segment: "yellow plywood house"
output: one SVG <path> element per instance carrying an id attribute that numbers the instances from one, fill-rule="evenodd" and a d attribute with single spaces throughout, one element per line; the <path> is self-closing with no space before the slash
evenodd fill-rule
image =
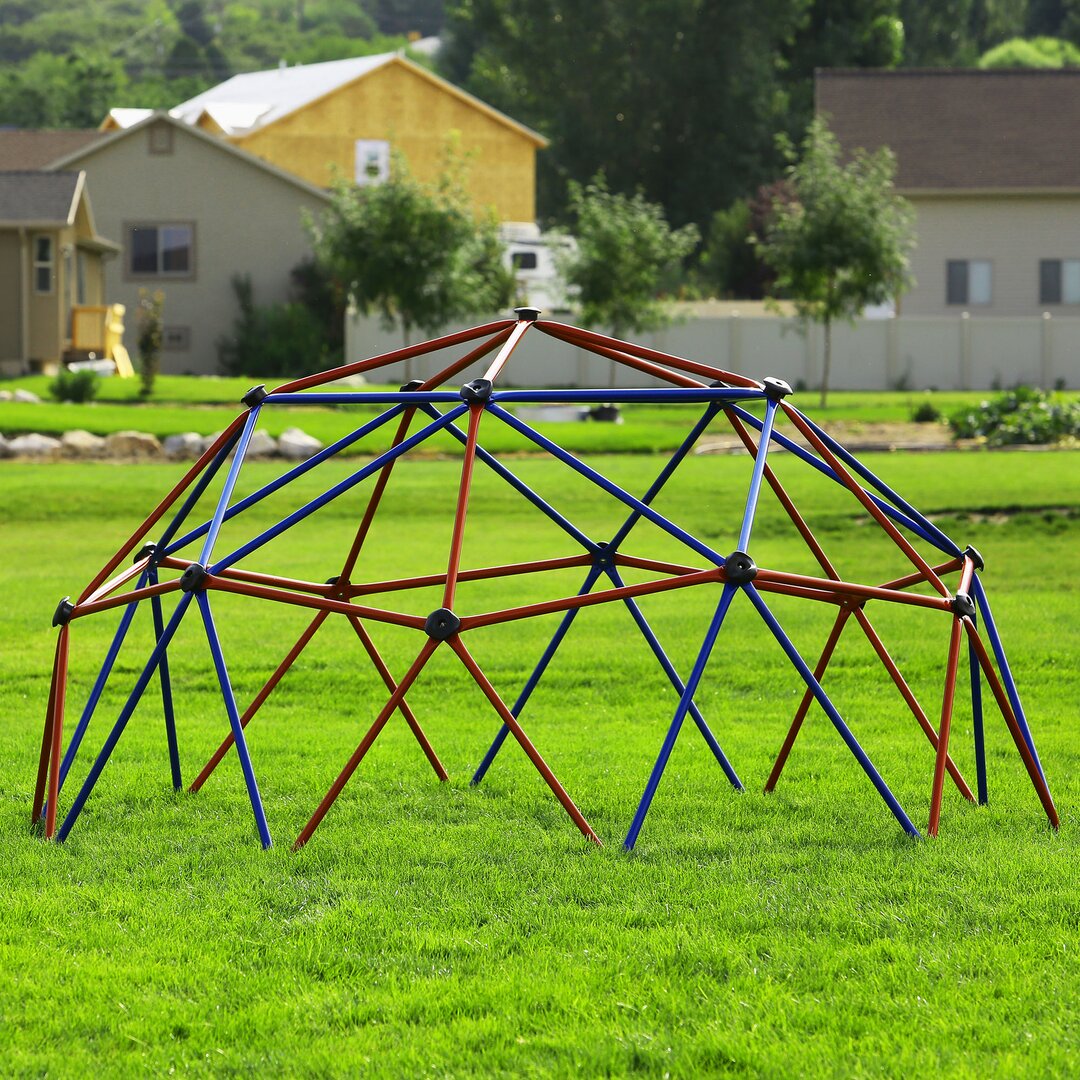
<path id="1" fill-rule="evenodd" d="M 540 135 L 401 55 L 391 53 L 238 75 L 169 111 L 189 124 L 225 138 L 237 146 L 322 188 L 330 185 L 336 173 L 361 183 L 376 183 L 387 175 L 392 151 L 401 151 L 417 178 L 432 181 L 444 169 L 449 141 L 454 139 L 469 161 L 465 186 L 477 208 L 491 207 L 502 222 L 531 222 L 535 220 L 536 152 L 548 144 Z M 131 120 L 116 109 L 104 126 L 123 126 Z"/>

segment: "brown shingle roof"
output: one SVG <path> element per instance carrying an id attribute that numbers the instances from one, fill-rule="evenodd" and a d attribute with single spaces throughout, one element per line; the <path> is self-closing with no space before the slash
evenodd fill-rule
<path id="1" fill-rule="evenodd" d="M 106 133 L 94 130 L 0 130 L 0 170 L 6 171 L 17 170 L 40 169 L 51 165 L 54 161 L 105 137 Z"/>
<path id="2" fill-rule="evenodd" d="M 816 109 L 825 116 L 845 150 L 890 146 L 898 158 L 897 187 L 902 191 L 966 189 L 1080 189 L 1080 69 L 1003 69 L 984 71 L 964 69 L 860 70 L 819 70 L 815 75 Z"/>
<path id="3" fill-rule="evenodd" d="M 9 224 L 26 223 L 64 225 L 74 221 L 75 197 L 79 189 L 80 174 L 75 172 L 13 171 L 0 173 L 0 221 Z"/>

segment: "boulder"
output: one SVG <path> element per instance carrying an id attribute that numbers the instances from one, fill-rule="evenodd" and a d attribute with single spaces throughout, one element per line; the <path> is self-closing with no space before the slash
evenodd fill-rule
<path id="1" fill-rule="evenodd" d="M 106 440 L 87 431 L 80 429 L 66 431 L 61 438 L 62 449 L 65 456 L 76 458 L 99 458 L 105 456 L 106 450 Z"/>
<path id="2" fill-rule="evenodd" d="M 193 460 L 201 456 L 205 449 L 203 436 L 193 431 L 169 436 L 164 440 L 163 447 L 165 455 L 172 459 Z"/>
<path id="3" fill-rule="evenodd" d="M 31 391 L 19 388 L 13 392 L 12 400 L 29 404 L 40 404 L 41 400 L 37 394 Z"/>
<path id="4" fill-rule="evenodd" d="M 281 455 L 290 460 L 305 460 L 317 453 L 323 448 L 323 444 L 318 440 L 295 427 L 290 427 L 285 430 L 278 439 L 278 449 Z"/>
<path id="5" fill-rule="evenodd" d="M 278 452 L 278 445 L 274 438 L 262 429 L 258 429 L 253 433 L 249 442 L 246 454 L 247 458 L 262 458 L 275 456 Z"/>
<path id="6" fill-rule="evenodd" d="M 9 402 L 13 400 L 13 395 L 12 391 L 4 389 L 0 389 L 0 402 Z"/>
<path id="7" fill-rule="evenodd" d="M 8 444 L 8 450 L 12 456 L 40 458 L 56 458 L 60 456 L 62 445 L 60 440 L 47 436 L 35 433 L 31 433 L 14 438 Z"/>
<path id="8" fill-rule="evenodd" d="M 160 441 L 153 435 L 148 433 L 135 431 L 122 431 L 109 434 L 106 438 L 107 449 L 110 456 L 119 457 L 156 457 L 161 455 L 162 449 Z"/>
<path id="9" fill-rule="evenodd" d="M 12 456 L 8 440 L 0 433 L 0 459 Z"/>

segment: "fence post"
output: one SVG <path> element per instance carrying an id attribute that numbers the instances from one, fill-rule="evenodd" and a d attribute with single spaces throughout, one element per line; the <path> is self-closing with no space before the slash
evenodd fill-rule
<path id="1" fill-rule="evenodd" d="M 970 389 L 972 380 L 972 361 L 971 318 L 969 312 L 965 311 L 961 313 L 959 324 L 960 345 L 959 364 L 959 384 L 961 389 Z"/>
<path id="2" fill-rule="evenodd" d="M 738 310 L 733 310 L 728 317 L 728 349 L 729 353 L 726 366 L 729 371 L 741 373 L 744 369 L 742 363 L 742 329 Z"/>
<path id="3" fill-rule="evenodd" d="M 1044 390 L 1051 390 L 1053 380 L 1053 328 L 1051 312 L 1043 312 L 1040 327 L 1040 375 L 1041 385 Z"/>

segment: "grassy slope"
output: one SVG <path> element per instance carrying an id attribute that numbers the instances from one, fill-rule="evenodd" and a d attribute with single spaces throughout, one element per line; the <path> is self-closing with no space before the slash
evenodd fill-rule
<path id="1" fill-rule="evenodd" d="M 973 809 L 947 791 L 939 841 L 909 843 L 819 712 L 813 712 L 775 796 L 758 794 L 798 698 L 794 678 L 743 603 L 736 603 L 708 676 L 701 704 L 749 790 L 735 796 L 690 725 L 682 735 L 633 858 L 618 847 L 670 716 L 673 699 L 622 611 L 594 609 L 577 626 L 522 721 L 608 847 L 586 846 L 518 750 L 509 745 L 480 789 L 466 780 L 497 725 L 456 665 L 439 653 L 409 698 L 453 777 L 440 786 L 396 717 L 304 852 L 286 849 L 384 697 L 348 635 L 330 625 L 251 728 L 252 750 L 277 848 L 259 851 L 234 757 L 197 797 L 169 795 L 160 716 L 151 699 L 138 711 L 67 845 L 50 846 L 27 834 L 26 819 L 54 636 L 45 624 L 60 593 L 77 591 L 178 474 L 175 466 L 3 466 L 5 570 L 0 626 L 0 827 L 6 840 L 0 942 L 0 1056 L 14 1075 L 196 1071 L 254 1074 L 585 1074 L 952 1075 L 1069 1075 L 1080 1065 L 1077 890 L 1076 603 L 1080 486 L 1074 455 L 879 456 L 871 467 L 987 558 L 987 581 L 1064 823 L 1051 834 L 998 718 L 988 716 L 991 806 Z M 846 638 L 827 685 L 903 804 L 924 826 L 933 756 L 862 646 Z M 371 549 L 371 574 L 439 569 L 458 470 L 452 461 L 426 461 L 400 467 Z M 745 461 L 704 457 L 688 461 L 662 507 L 722 551 L 732 547 L 746 484 Z M 566 550 L 515 499 L 480 473 L 465 553 L 467 566 Z M 305 620 L 222 599 L 215 602 L 238 695 L 247 701 Z M 224 719 L 195 623 L 184 628 L 173 661 L 186 778 L 222 736 Z M 799 489 L 824 544 L 850 575 L 879 581 L 896 563 L 832 489 L 809 480 Z M 328 577 L 340 559 L 358 501 L 346 499 L 253 565 Z M 935 720 L 947 631 L 938 621 L 881 614 L 882 631 Z M 476 631 L 468 643 L 507 697 L 517 692 L 553 627 L 536 619 L 503 634 Z M 688 670 L 716 593 L 674 594 L 643 606 L 681 671 Z M 585 530 L 603 537 L 616 519 L 593 493 L 539 460 L 516 467 Z M 752 549 L 761 564 L 810 569 L 771 502 L 764 498 Z M 115 620 L 102 616 L 76 624 L 70 725 Z M 148 642 L 142 618 L 72 780 L 81 780 Z M 824 613 L 776 600 L 776 611 L 809 656 L 829 629 Z M 630 490 L 644 490 L 660 462 L 641 456 L 604 463 Z M 461 595 L 463 610 L 514 602 L 528 585 L 520 579 Z M 396 673 L 416 654 L 412 635 L 372 629 Z M 969 716 L 958 713 L 954 756 L 973 784 Z M 966 512 L 1028 507 L 1000 524 L 971 521 Z M 266 525 L 285 509 L 283 499 L 251 516 Z M 794 486 L 801 471 L 776 463 Z M 652 550 L 678 552 L 661 537 Z"/>

